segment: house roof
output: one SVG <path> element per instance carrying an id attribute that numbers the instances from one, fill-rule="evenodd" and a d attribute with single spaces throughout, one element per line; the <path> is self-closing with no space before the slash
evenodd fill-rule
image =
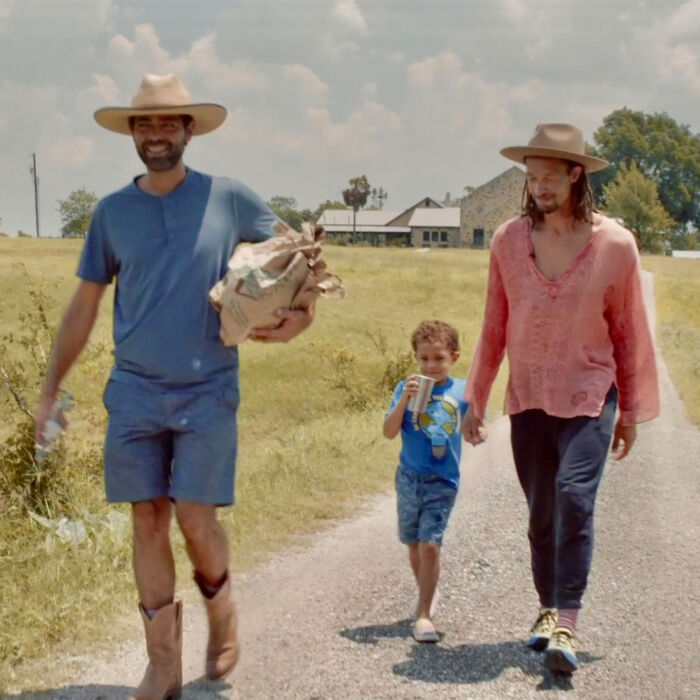
<path id="1" fill-rule="evenodd" d="M 357 225 L 356 227 L 356 232 L 361 233 L 383 233 L 387 234 L 398 233 L 411 233 L 411 227 L 375 225 Z M 340 225 L 326 224 L 323 225 L 325 230 L 330 233 L 335 232 L 344 233 L 353 231 L 351 222 L 350 225 L 344 224 Z"/>
<path id="2" fill-rule="evenodd" d="M 356 226 L 371 226 L 375 227 L 384 225 L 397 216 L 399 212 L 382 210 L 359 210 L 356 216 Z M 326 208 L 319 218 L 317 223 L 331 230 L 328 226 L 337 226 L 352 227 L 353 217 L 353 209 L 335 210 Z"/>
<path id="3" fill-rule="evenodd" d="M 394 213 L 393 218 L 387 221 L 388 224 L 392 223 L 394 219 L 402 219 L 406 214 L 410 213 L 417 208 L 442 208 L 443 205 L 430 197 L 423 197 L 418 202 L 407 208 L 399 212 Z"/>
<path id="4" fill-rule="evenodd" d="M 443 207 L 441 208 L 416 208 L 413 213 L 408 226 L 415 227 L 452 227 L 459 228 L 460 224 L 460 207 Z"/>

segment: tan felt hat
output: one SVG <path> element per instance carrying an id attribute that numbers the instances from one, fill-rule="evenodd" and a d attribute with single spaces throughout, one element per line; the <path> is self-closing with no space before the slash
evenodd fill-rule
<path id="1" fill-rule="evenodd" d="M 583 166 L 587 173 L 595 172 L 608 167 L 609 163 L 601 159 L 586 155 L 582 131 L 571 124 L 551 123 L 549 124 L 538 124 L 527 146 L 516 146 L 504 148 L 500 152 L 503 156 L 516 162 L 524 164 L 527 157 L 533 156 L 559 158 L 575 162 Z"/>
<path id="2" fill-rule="evenodd" d="M 178 76 L 172 74 L 162 76 L 149 74 L 144 76 L 138 90 L 131 101 L 131 107 L 106 107 L 97 110 L 94 115 L 95 120 L 104 128 L 121 134 L 131 134 L 129 119 L 136 116 L 163 115 L 190 115 L 194 120 L 193 135 L 200 135 L 213 131 L 223 123 L 227 115 L 227 111 L 222 105 L 211 103 L 193 103 L 189 93 Z"/>

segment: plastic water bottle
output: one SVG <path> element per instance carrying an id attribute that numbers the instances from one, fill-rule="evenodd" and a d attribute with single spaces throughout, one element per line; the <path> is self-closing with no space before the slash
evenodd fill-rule
<path id="1" fill-rule="evenodd" d="M 35 459 L 37 463 L 42 464 L 48 455 L 54 448 L 59 438 L 63 431 L 63 427 L 58 418 L 60 412 L 64 413 L 70 411 L 74 405 L 74 398 L 71 392 L 65 389 L 58 389 L 58 397 L 54 403 L 49 416 L 45 424 L 42 434 L 44 444 L 35 444 Z"/>

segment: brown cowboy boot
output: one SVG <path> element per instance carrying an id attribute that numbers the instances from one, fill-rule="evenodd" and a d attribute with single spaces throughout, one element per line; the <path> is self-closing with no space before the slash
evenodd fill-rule
<path id="1" fill-rule="evenodd" d="M 230 579 L 227 571 L 224 580 L 217 592 L 209 599 L 205 593 L 204 598 L 209 624 L 209 637 L 207 650 L 206 669 L 207 677 L 211 680 L 219 680 L 225 678 L 233 669 L 238 661 L 239 651 L 237 636 L 237 616 L 231 588 Z M 195 572 L 195 580 L 203 591 L 203 578 L 199 572 Z"/>
<path id="2" fill-rule="evenodd" d="M 143 680 L 129 700 L 176 700 L 180 698 L 182 682 L 181 659 L 182 637 L 182 605 L 179 600 L 157 610 L 150 620 L 142 605 L 139 605 L 145 628 L 147 650 L 149 661 Z"/>

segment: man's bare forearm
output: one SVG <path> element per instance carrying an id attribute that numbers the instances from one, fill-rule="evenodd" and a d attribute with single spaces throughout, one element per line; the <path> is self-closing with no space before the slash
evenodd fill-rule
<path id="1" fill-rule="evenodd" d="M 100 300 L 104 291 L 104 286 L 91 283 L 83 282 L 75 293 L 61 322 L 54 345 L 50 363 L 42 394 L 50 396 L 55 395 L 62 380 L 77 359 L 86 344 L 96 319 Z"/>

